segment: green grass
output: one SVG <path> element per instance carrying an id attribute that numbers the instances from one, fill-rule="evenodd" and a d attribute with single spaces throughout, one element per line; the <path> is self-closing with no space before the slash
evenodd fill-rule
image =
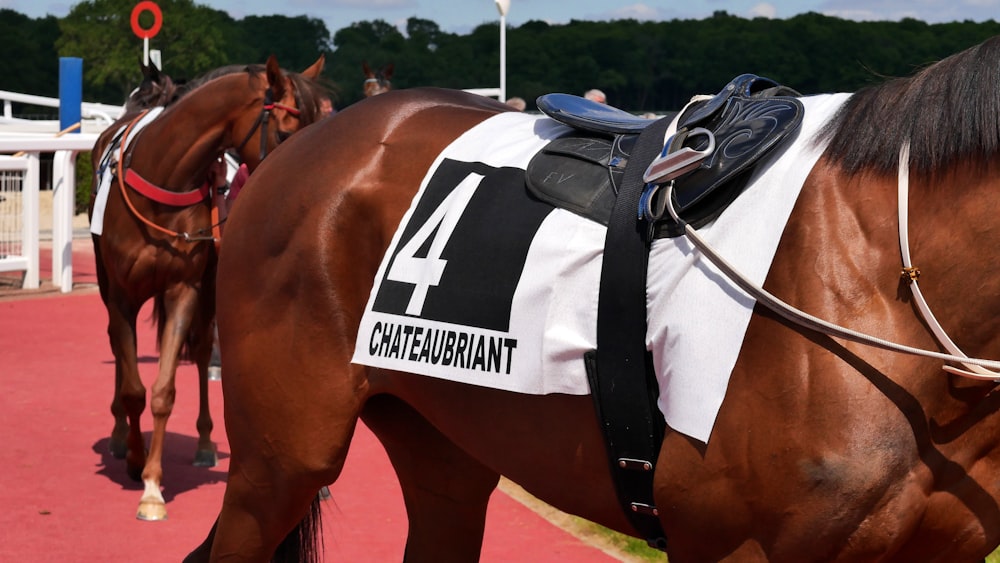
<path id="1" fill-rule="evenodd" d="M 668 560 L 662 551 L 649 547 L 645 541 L 616 532 L 599 525 L 575 516 L 569 516 L 574 529 L 578 530 L 577 536 L 581 534 L 595 538 L 598 542 L 607 546 L 614 551 L 629 557 L 628 561 L 635 562 L 655 562 L 662 563 Z"/>
<path id="2" fill-rule="evenodd" d="M 619 533 L 584 519 L 560 511 L 534 497 L 517 485 L 505 479 L 501 479 L 499 489 L 554 524 L 588 544 L 599 548 L 623 561 L 630 563 L 643 563 L 652 562 L 665 563 L 667 559 L 664 553 L 648 546 L 645 541 Z"/>
<path id="3" fill-rule="evenodd" d="M 668 560 L 664 553 L 648 546 L 645 541 L 619 533 L 584 519 L 561 512 L 532 496 L 517 485 L 502 478 L 499 488 L 504 492 L 536 512 L 557 526 L 576 536 L 586 543 L 599 548 L 629 563 L 663 563 Z M 984 559 L 986 563 L 1000 563 L 1000 547 Z"/>

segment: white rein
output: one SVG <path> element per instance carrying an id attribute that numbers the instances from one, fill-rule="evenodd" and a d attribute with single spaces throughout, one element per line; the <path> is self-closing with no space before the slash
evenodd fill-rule
<path id="1" fill-rule="evenodd" d="M 673 220 L 684 226 L 685 234 L 698 249 L 737 286 L 783 318 L 806 328 L 832 336 L 888 350 L 961 364 L 966 370 L 945 364 L 942 369 L 951 373 L 977 379 L 997 381 L 1000 377 L 1000 361 L 969 358 L 953 343 L 932 313 L 917 284 L 918 270 L 912 266 L 909 251 L 907 226 L 908 222 L 908 191 L 909 142 L 900 150 L 898 186 L 899 239 L 904 270 L 919 311 L 939 342 L 949 353 L 926 350 L 896 343 L 833 324 L 813 316 L 786 303 L 746 278 L 721 256 L 689 225 L 678 216 L 673 204 L 674 181 L 667 181 L 665 198 L 666 208 Z"/>

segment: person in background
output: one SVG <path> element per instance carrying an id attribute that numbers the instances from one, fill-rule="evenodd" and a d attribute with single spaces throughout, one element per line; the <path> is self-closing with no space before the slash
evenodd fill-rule
<path id="1" fill-rule="evenodd" d="M 332 102 L 329 97 L 323 97 L 320 102 L 320 111 L 322 117 L 326 117 L 335 113 Z"/>
<path id="2" fill-rule="evenodd" d="M 603 104 L 606 104 L 607 102 L 604 92 L 598 89 L 591 89 L 584 93 L 584 98 Z"/>
<path id="3" fill-rule="evenodd" d="M 526 102 L 523 98 L 515 96 L 507 99 L 505 103 L 510 106 L 520 111 L 524 111 L 526 108 Z"/>

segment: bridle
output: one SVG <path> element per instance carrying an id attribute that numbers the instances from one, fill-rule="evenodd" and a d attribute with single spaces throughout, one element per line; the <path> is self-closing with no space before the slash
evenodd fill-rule
<path id="1" fill-rule="evenodd" d="M 292 107 L 273 101 L 273 89 L 268 85 L 265 95 L 262 108 L 252 126 L 243 139 L 236 148 L 237 152 L 241 152 L 254 134 L 259 129 L 261 130 L 260 141 L 259 158 L 262 162 L 267 154 L 268 125 L 271 111 L 275 109 L 281 109 L 286 111 L 293 117 L 297 119 L 301 119 L 301 113 L 299 109 Z M 279 143 L 292 134 L 278 130 L 277 135 Z M 296 103 L 299 104 L 298 95 L 296 91 Z"/>
<path id="2" fill-rule="evenodd" d="M 389 91 L 391 88 L 391 82 L 383 77 L 381 73 L 378 73 L 377 76 L 367 78 L 364 82 L 365 96 L 369 97 Z M 371 88 L 371 92 L 369 94 L 369 84 L 374 84 L 375 86 Z"/>
<path id="3" fill-rule="evenodd" d="M 131 130 L 150 110 L 146 110 L 131 121 L 122 134 L 120 154 L 117 165 L 118 181 L 123 199 L 131 212 L 142 222 L 149 227 L 173 238 L 178 238 L 188 242 L 212 241 L 218 244 L 221 240 L 221 225 L 226 219 L 219 219 L 219 211 L 215 201 L 219 187 L 204 185 L 192 191 L 180 193 L 169 192 L 146 182 L 130 169 L 124 169 L 126 141 Z M 175 231 L 156 224 L 142 215 L 132 202 L 125 187 L 127 183 L 148 198 L 161 203 L 181 207 L 192 205 L 209 199 L 211 207 L 211 225 L 193 233 Z M 256 131 L 261 129 L 260 160 L 263 161 L 267 154 L 267 133 L 271 112 L 275 109 L 282 109 L 297 119 L 301 119 L 300 109 L 273 101 L 273 89 L 268 85 L 260 113 L 245 137 L 236 150 L 241 151 Z M 279 143 L 292 134 L 279 131 L 277 133 Z M 300 104 L 298 93 L 295 93 L 296 103 Z M 127 182 L 125 178 L 133 178 L 133 182 Z"/>

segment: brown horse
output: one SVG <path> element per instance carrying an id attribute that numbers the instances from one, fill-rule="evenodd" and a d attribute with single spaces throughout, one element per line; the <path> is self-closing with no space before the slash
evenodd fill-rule
<path id="1" fill-rule="evenodd" d="M 988 250 L 1000 246 L 1000 37 L 904 77 L 848 95 L 803 97 L 803 104 L 833 103 L 826 115 L 766 160 L 758 174 L 805 163 L 800 192 L 789 201 L 788 221 L 778 233 L 763 290 L 825 321 L 886 339 L 874 347 L 819 324 L 803 326 L 795 315 L 755 293 L 721 405 L 707 437 L 696 438 L 668 424 L 655 467 L 653 494 L 670 561 L 980 561 L 1000 543 L 1000 401 L 995 374 L 977 380 L 944 370 L 932 328 L 939 325 L 971 357 L 997 357 L 1000 344 L 1000 281 L 988 264 Z M 215 527 L 190 559 L 265 561 L 277 552 L 304 561 L 316 529 L 316 490 L 338 478 L 359 417 L 383 442 L 400 480 L 409 518 L 406 561 L 475 561 L 479 555 L 487 502 L 502 474 L 551 505 L 627 534 L 638 535 L 618 499 L 592 397 L 569 393 L 527 394 L 352 363 L 357 346 L 447 369 L 434 328 L 417 331 L 413 297 L 385 304 L 372 288 L 394 278 L 427 306 L 461 298 L 465 317 L 483 316 L 503 282 L 488 272 L 512 244 L 496 243 L 472 258 L 458 251 L 466 241 L 455 234 L 442 249 L 438 236 L 479 226 L 487 242 L 501 237 L 513 215 L 481 198 L 510 198 L 525 191 L 525 181 L 484 192 L 495 166 L 486 159 L 451 165 L 453 170 L 475 170 L 483 179 L 469 188 L 468 204 L 489 211 L 478 225 L 450 222 L 424 203 L 439 176 L 423 181 L 445 148 L 465 148 L 470 135 L 494 119 L 516 125 L 504 104 L 459 92 L 423 88 L 390 93 L 360 102 L 281 146 L 248 182 L 248 193 L 231 218 L 219 265 L 218 319 L 227 375 L 223 381 L 226 426 L 232 455 L 226 493 Z M 409 309 L 397 327 L 361 333 L 368 304 Z M 921 311 L 913 284 L 899 276 L 910 250 L 922 273 L 923 295 L 937 319 Z M 476 260 L 464 294 L 436 295 L 462 261 Z M 436 262 L 438 273 L 421 279 L 393 269 L 403 260 Z M 575 313 L 593 306 L 597 290 L 584 290 L 559 302 Z M 650 324 L 665 292 L 655 292 L 660 264 L 650 255 Z M 691 248 L 691 229 L 673 243 L 707 264 L 707 254 Z M 896 192 L 906 184 L 913 203 L 900 215 Z M 555 232 L 555 239 L 570 240 L 596 226 Z M 789 151 L 815 151 L 814 160 L 788 162 Z M 714 287 L 732 288 L 735 276 L 715 274 Z M 480 355 L 449 348 L 444 352 L 476 362 Z M 567 370 L 584 363 L 583 356 L 562 358 Z M 670 385 L 660 387 L 661 402 L 676 398 Z M 398 249 L 392 266 L 382 262 L 391 248 Z M 541 310 L 533 317 L 542 324 L 553 311 Z M 655 357 L 661 344 L 654 337 L 648 346 Z M 907 353 L 893 342 L 929 352 Z M 521 340 L 515 353 L 535 343 Z"/>
<path id="2" fill-rule="evenodd" d="M 225 181 L 216 172 L 222 152 L 235 148 L 251 170 L 285 137 L 317 119 L 319 93 L 312 82 L 322 69 L 323 57 L 301 74 L 282 71 L 273 55 L 264 66 L 227 68 L 191 85 L 188 91 L 140 129 L 139 119 L 150 114 L 127 115 L 102 135 L 94 149 L 95 184 L 91 218 L 100 293 L 108 311 L 110 344 L 115 357 L 115 388 L 111 408 L 115 421 L 110 440 L 111 453 L 126 460 L 128 474 L 146 485 L 136 517 L 149 521 L 167 518 L 161 491 L 163 439 L 175 396 L 175 373 L 179 360 L 189 354 L 199 369 L 200 410 L 197 422 L 199 436 L 195 465 L 215 466 L 217 453 L 209 435 L 213 426 L 207 402 L 207 369 L 213 341 L 215 252 L 212 190 Z M 147 452 L 139 420 L 146 405 L 146 390 L 139 376 L 136 354 L 136 319 L 142 305 L 152 297 L 158 326 L 159 370 L 149 398 L 155 426 Z M 107 182 L 103 203 L 96 183 Z"/>
<path id="3" fill-rule="evenodd" d="M 393 74 L 394 68 L 394 63 L 389 63 L 377 71 L 370 68 L 366 61 L 363 61 L 362 66 L 365 79 L 363 84 L 364 96 L 367 98 L 390 91 L 392 87 L 390 80 Z"/>

